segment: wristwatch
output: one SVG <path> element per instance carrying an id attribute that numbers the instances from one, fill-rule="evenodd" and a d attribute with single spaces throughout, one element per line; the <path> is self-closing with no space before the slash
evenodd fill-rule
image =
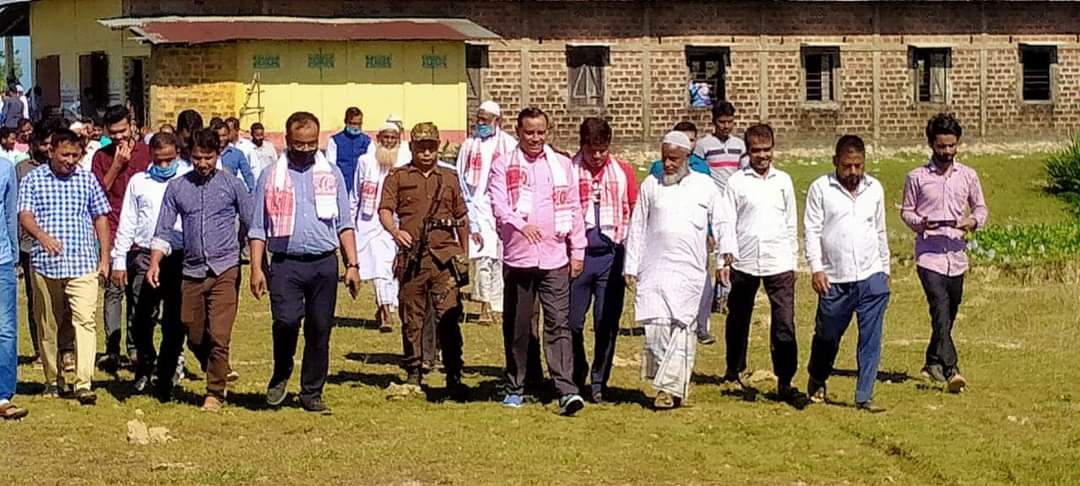
<path id="1" fill-rule="evenodd" d="M 359 264 L 357 263 L 351 263 L 353 264 L 348 264 L 346 265 L 346 269 L 350 269 L 352 268 L 359 269 Z"/>

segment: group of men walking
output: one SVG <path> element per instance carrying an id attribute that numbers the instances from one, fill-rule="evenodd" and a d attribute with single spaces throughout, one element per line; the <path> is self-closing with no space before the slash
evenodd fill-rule
<path id="1" fill-rule="evenodd" d="M 732 136 L 736 108 L 726 101 L 713 108 L 714 132 L 698 140 L 696 126 L 683 121 L 661 139 L 661 158 L 639 186 L 634 168 L 612 155 L 613 128 L 602 118 L 586 118 L 579 127 L 579 150 L 573 155 L 548 144 L 549 116 L 534 106 L 518 112 L 511 137 L 498 104 L 488 101 L 479 106 L 475 131 L 461 147 L 456 166 L 438 161 L 443 140 L 435 124 L 419 123 L 408 133 L 392 114 L 371 139 L 362 131 L 363 113 L 357 108 L 346 110 L 345 129 L 319 151 L 320 120 L 298 111 L 286 120 L 285 149 L 277 160 L 265 154 L 261 125 L 258 140 L 240 142 L 237 123 L 213 122 L 205 129 L 197 112 L 181 112 L 175 131 L 156 133 L 146 145 L 134 135 L 126 108 L 112 107 L 104 118 L 112 144 L 96 153 L 91 173 L 80 167 L 85 141 L 67 128 L 39 129 L 26 171 L 0 160 L 4 224 L 0 233 L 0 288 L 9 304 L 0 311 L 0 417 L 20 418 L 28 412 L 13 404 L 15 366 L 15 265 L 20 262 L 19 234 L 28 238 L 33 323 L 49 396 L 67 393 L 63 371 L 75 371 L 74 397 L 84 405 L 96 402 L 91 382 L 97 345 L 94 320 L 99 282 L 107 282 L 106 303 L 115 292 L 127 295 L 136 390 L 171 400 L 185 340 L 207 376 L 203 411 L 218 412 L 227 402 L 230 342 L 239 298 L 241 250 L 250 246 L 250 291 L 257 300 L 269 293 L 274 363 L 265 398 L 274 407 L 285 403 L 300 333 L 305 334 L 298 400 L 305 410 L 327 413 L 323 398 L 339 276 L 355 298 L 361 281 L 373 282 L 381 330 L 401 326 L 406 383 L 418 387 L 441 356 L 450 397 L 464 398 L 468 391 L 462 381 L 462 288 L 471 282 L 467 260 L 473 261 L 472 296 L 481 303 L 481 321 L 501 321 L 505 351 L 505 407 L 523 407 L 527 384 L 541 374 L 540 348 L 564 416 L 606 399 L 627 288 L 634 290 L 634 319 L 646 329 L 641 373 L 657 391 L 653 405 L 665 410 L 688 400 L 697 344 L 712 342 L 708 319 L 715 301 L 725 306 L 726 382 L 747 392 L 747 344 L 756 294 L 763 285 L 771 307 L 770 349 L 780 397 L 798 406 L 823 399 L 841 338 L 854 313 L 859 325 L 857 407 L 873 412 L 884 410 L 872 401 L 889 287 L 890 257 L 885 229 L 884 188 L 865 172 L 865 146 L 857 136 L 843 136 L 836 145 L 833 171 L 810 186 L 804 218 L 806 257 L 819 303 L 809 362 L 808 396 L 792 384 L 799 362 L 794 319 L 798 216 L 792 178 L 772 164 L 776 135 L 768 125 L 751 125 L 742 140 Z M 951 115 L 937 115 L 926 126 L 931 160 L 909 174 L 904 190 L 903 220 L 916 234 L 916 261 L 931 310 L 933 332 L 923 372 L 958 392 L 964 387 L 951 337 L 966 268 L 963 235 L 985 224 L 987 214 L 976 172 L 954 160 L 962 128 Z M 592 365 L 587 356 L 585 324 L 592 308 Z M 161 344 L 153 346 L 154 326 L 162 325 Z"/>

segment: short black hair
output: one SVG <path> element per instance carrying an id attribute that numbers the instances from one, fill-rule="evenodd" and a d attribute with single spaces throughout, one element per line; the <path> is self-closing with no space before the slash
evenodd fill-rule
<path id="1" fill-rule="evenodd" d="M 237 130 L 238 132 L 240 126 L 240 122 L 238 118 L 234 117 L 229 117 L 225 119 L 225 123 L 230 130 Z"/>
<path id="2" fill-rule="evenodd" d="M 673 131 L 678 131 L 682 132 L 691 131 L 697 133 L 698 130 L 696 126 L 693 122 L 684 120 L 677 123 L 673 126 Z"/>
<path id="3" fill-rule="evenodd" d="M 51 133 L 52 137 L 51 144 L 54 148 L 64 144 L 73 144 L 77 145 L 81 148 L 85 148 L 81 137 L 71 130 L 67 128 L 60 128 L 55 130 Z"/>
<path id="4" fill-rule="evenodd" d="M 223 125 L 224 121 L 220 116 L 215 116 L 210 119 L 208 125 L 213 125 L 217 123 L 222 123 Z"/>
<path id="5" fill-rule="evenodd" d="M 177 119 L 176 128 L 178 131 L 183 130 L 190 132 L 194 132 L 203 128 L 204 124 L 202 116 L 195 110 L 188 109 L 180 112 Z"/>
<path id="6" fill-rule="evenodd" d="M 962 128 L 959 122 L 953 113 L 942 112 L 936 115 L 929 120 L 926 129 L 927 142 L 932 145 L 938 135 L 955 135 L 958 140 L 962 137 Z"/>
<path id="7" fill-rule="evenodd" d="M 18 132 L 14 129 L 9 127 L 3 126 L 5 127 L 0 127 L 0 140 L 8 137 L 9 136 L 14 135 Z"/>
<path id="8" fill-rule="evenodd" d="M 286 133 L 296 125 L 305 126 L 312 123 L 318 128 L 320 127 L 320 123 L 317 117 L 312 113 L 304 111 L 296 112 L 289 116 L 285 123 Z"/>
<path id="9" fill-rule="evenodd" d="M 25 118 L 20 118 L 17 123 L 17 129 L 21 129 L 25 126 L 33 123 L 31 119 Z"/>
<path id="10" fill-rule="evenodd" d="M 726 101 L 721 101 L 713 106 L 712 111 L 712 118 L 714 122 L 722 116 L 735 116 L 736 112 L 735 106 L 731 102 L 724 100 Z"/>
<path id="11" fill-rule="evenodd" d="M 749 149 L 752 140 L 756 139 L 761 140 L 768 140 L 771 144 L 775 145 L 775 137 L 774 132 L 771 126 L 767 124 L 756 124 L 747 129 L 744 135 L 744 140 L 747 147 Z"/>
<path id="12" fill-rule="evenodd" d="M 263 124 L 259 122 L 256 122 L 251 125 L 250 129 L 251 133 L 257 130 L 264 130 L 265 132 L 265 128 Z"/>
<path id="13" fill-rule="evenodd" d="M 192 147 L 200 149 L 204 151 L 211 151 L 217 154 L 220 154 L 219 138 L 217 132 L 211 128 L 206 129 L 200 129 L 195 131 L 192 136 Z"/>
<path id="14" fill-rule="evenodd" d="M 103 122 L 106 127 L 124 121 L 131 121 L 131 112 L 123 105 L 113 105 L 108 108 L 105 113 L 103 118 Z"/>
<path id="15" fill-rule="evenodd" d="M 524 119 L 540 118 L 544 118 L 546 124 L 551 124 L 548 115 L 541 108 L 534 106 L 524 108 L 520 111 L 517 117 L 517 126 L 521 127 Z"/>
<path id="16" fill-rule="evenodd" d="M 223 128 L 228 128 L 224 121 L 219 118 L 216 118 L 211 120 L 209 128 L 215 132 L 219 131 Z"/>
<path id="17" fill-rule="evenodd" d="M 154 134 L 150 140 L 150 146 L 151 150 L 157 150 L 169 146 L 176 148 L 178 148 L 179 139 L 175 134 L 164 132 Z"/>
<path id="18" fill-rule="evenodd" d="M 864 142 L 862 138 L 856 135 L 847 134 L 841 137 L 838 141 L 835 148 L 835 155 L 840 156 L 849 153 L 854 153 L 865 154 L 866 151 Z"/>
<path id="19" fill-rule="evenodd" d="M 587 117 L 582 122 L 579 129 L 579 140 L 581 145 L 599 145 L 610 144 L 612 137 L 612 130 L 608 121 L 597 117 Z"/>
<path id="20" fill-rule="evenodd" d="M 362 110 L 357 107 L 353 106 L 347 108 L 345 112 L 345 122 L 348 122 L 348 120 L 356 116 L 362 116 L 363 114 Z"/>

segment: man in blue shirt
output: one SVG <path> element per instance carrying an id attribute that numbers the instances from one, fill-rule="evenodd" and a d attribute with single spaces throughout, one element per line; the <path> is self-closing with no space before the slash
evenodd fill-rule
<path id="1" fill-rule="evenodd" d="M 187 331 L 188 345 L 206 373 L 207 393 L 202 410 L 217 413 L 224 407 L 229 370 L 229 346 L 238 303 L 240 247 L 236 234 L 236 220 L 246 227 L 251 223 L 251 197 L 241 181 L 227 171 L 218 170 L 219 144 L 218 135 L 213 129 L 197 130 L 192 137 L 191 162 L 195 170 L 169 182 L 163 198 L 151 247 L 151 262 L 145 278 L 155 289 L 161 287 L 161 261 L 174 250 L 170 242 L 178 216 L 182 221 L 184 254 L 182 273 L 180 318 Z M 160 400 L 169 400 L 171 387 L 158 388 Z"/>
<path id="2" fill-rule="evenodd" d="M 354 177 L 359 158 L 366 153 L 371 141 L 370 137 L 362 131 L 363 117 L 362 111 L 356 107 L 350 107 L 346 110 L 344 119 L 345 125 L 344 130 L 330 138 L 325 151 L 326 157 L 331 164 L 335 164 L 341 171 L 345 181 L 348 193 L 351 197 L 353 191 Z"/>
<path id="3" fill-rule="evenodd" d="M 305 345 L 302 364 L 300 403 L 306 411 L 328 414 L 329 410 L 321 398 L 329 367 L 329 342 L 337 299 L 338 265 L 334 254 L 340 249 L 347 268 L 345 282 L 355 300 L 360 282 L 355 241 L 354 226 L 343 174 L 318 151 L 319 121 L 312 113 L 297 111 L 286 120 L 287 162 L 279 161 L 262 172 L 256 187 L 253 216 L 249 234 L 251 246 L 251 292 L 259 300 L 269 288 L 273 321 L 274 371 L 268 386 L 267 403 L 277 407 L 285 401 L 302 320 L 304 325 Z M 266 249 L 272 254 L 268 282 L 262 268 Z"/>
<path id="4" fill-rule="evenodd" d="M 242 151 L 231 144 L 231 136 L 230 131 L 226 123 L 222 121 L 216 121 L 209 126 L 218 136 L 220 153 L 219 158 L 221 167 L 242 178 L 249 193 L 254 190 L 255 180 L 250 165 L 246 157 Z"/>
<path id="5" fill-rule="evenodd" d="M 6 160 L 0 160 L 0 419 L 8 420 L 19 419 L 26 416 L 28 411 L 11 403 L 16 388 L 17 364 L 17 286 L 16 269 L 19 248 L 17 214 L 17 181 L 14 165 Z"/>

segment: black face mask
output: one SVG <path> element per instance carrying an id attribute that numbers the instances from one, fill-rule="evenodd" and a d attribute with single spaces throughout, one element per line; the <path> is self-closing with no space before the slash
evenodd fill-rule
<path id="1" fill-rule="evenodd" d="M 298 167 L 305 168 L 314 164 L 317 150 L 305 151 L 300 151 L 289 149 L 288 156 L 289 162 L 293 165 Z"/>

